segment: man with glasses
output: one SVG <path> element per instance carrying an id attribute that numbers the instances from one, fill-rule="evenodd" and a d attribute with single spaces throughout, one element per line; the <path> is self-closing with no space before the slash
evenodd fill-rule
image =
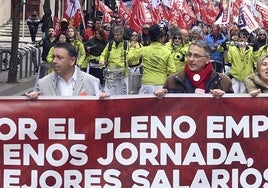
<path id="1" fill-rule="evenodd" d="M 170 75 L 167 79 L 162 89 L 154 91 L 154 93 L 158 98 L 162 98 L 166 93 L 196 93 L 198 94 L 211 93 L 215 98 L 219 98 L 226 93 L 233 93 L 232 84 L 231 80 L 225 75 L 221 73 L 218 73 L 214 70 L 210 61 L 211 49 L 207 43 L 202 40 L 194 40 L 190 45 L 188 50 L 186 64 L 184 70 L 178 73 Z"/>

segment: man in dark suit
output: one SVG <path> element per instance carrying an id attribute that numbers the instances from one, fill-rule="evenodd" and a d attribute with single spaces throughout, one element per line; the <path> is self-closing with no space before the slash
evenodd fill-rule
<path id="1" fill-rule="evenodd" d="M 62 96 L 70 96 L 87 95 L 92 96 L 99 95 L 100 98 L 108 97 L 108 95 L 104 93 L 100 93 L 100 80 L 88 74 L 81 71 L 76 65 L 77 54 L 75 47 L 68 43 L 57 43 L 55 46 L 53 62 L 53 66 L 54 72 L 42 78 L 37 81 L 35 91 L 26 94 L 29 98 L 33 99 L 37 99 L 39 95 Z"/>

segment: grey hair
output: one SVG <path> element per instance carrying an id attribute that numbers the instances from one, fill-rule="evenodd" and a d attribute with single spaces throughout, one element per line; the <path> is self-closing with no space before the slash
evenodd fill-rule
<path id="1" fill-rule="evenodd" d="M 203 40 L 194 40 L 190 45 L 190 46 L 194 45 L 204 49 L 207 56 L 208 54 L 210 57 L 211 53 L 211 47 L 207 44 L 209 43 L 207 43 Z"/>
<path id="2" fill-rule="evenodd" d="M 203 32 L 201 28 L 202 27 L 196 26 L 195 26 L 191 29 L 191 33 L 195 33 L 202 37 L 203 37 Z"/>
<path id="3" fill-rule="evenodd" d="M 123 34 L 124 32 L 124 27 L 120 26 L 115 26 L 113 30 L 113 33 L 118 33 Z"/>

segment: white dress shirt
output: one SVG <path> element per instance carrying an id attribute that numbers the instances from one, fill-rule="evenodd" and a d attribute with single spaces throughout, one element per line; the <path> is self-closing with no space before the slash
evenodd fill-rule
<path id="1" fill-rule="evenodd" d="M 75 68 L 74 74 L 72 76 L 69 80 L 70 81 L 66 82 L 65 81 L 62 77 L 58 76 L 58 80 L 57 85 L 58 88 L 61 93 L 61 96 L 71 96 L 73 95 L 74 87 L 76 82 L 77 76 L 77 69 Z"/>

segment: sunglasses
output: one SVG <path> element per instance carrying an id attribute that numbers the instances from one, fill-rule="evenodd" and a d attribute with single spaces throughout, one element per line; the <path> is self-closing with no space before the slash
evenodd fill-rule
<path id="1" fill-rule="evenodd" d="M 172 38 L 175 40 L 175 39 L 179 40 L 183 39 L 180 37 L 176 37 Z"/>
<path id="2" fill-rule="evenodd" d="M 261 34 L 263 33 L 257 35 L 261 36 L 266 36 L 266 34 Z"/>
<path id="3" fill-rule="evenodd" d="M 137 34 L 133 34 L 130 36 L 139 36 Z"/>

